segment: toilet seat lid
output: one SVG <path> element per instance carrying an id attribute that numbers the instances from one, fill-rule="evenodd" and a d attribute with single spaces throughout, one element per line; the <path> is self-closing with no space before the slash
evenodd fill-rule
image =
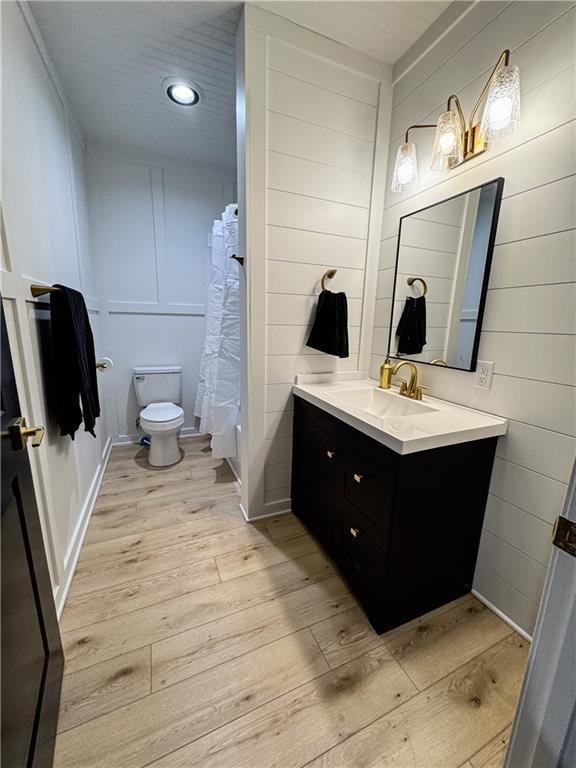
<path id="1" fill-rule="evenodd" d="M 140 416 L 145 419 L 151 422 L 167 422 L 178 418 L 183 415 L 184 411 L 181 407 L 170 402 L 151 403 L 142 410 Z"/>

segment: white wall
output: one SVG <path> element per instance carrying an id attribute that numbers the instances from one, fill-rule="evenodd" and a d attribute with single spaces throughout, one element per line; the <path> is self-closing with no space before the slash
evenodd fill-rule
<path id="1" fill-rule="evenodd" d="M 106 355 L 113 359 L 115 367 L 107 373 L 113 385 L 114 399 L 111 428 L 113 437 L 124 440 L 139 434 L 135 424 L 139 411 L 132 383 L 132 367 L 140 365 L 178 364 L 183 366 L 183 405 L 185 412 L 185 429 L 193 430 L 193 413 L 201 352 L 204 341 L 204 318 L 210 259 L 209 238 L 213 220 L 219 217 L 225 205 L 234 200 L 234 172 L 215 171 L 157 157 L 144 156 L 126 148 L 109 148 L 90 145 L 87 156 L 87 170 L 90 228 L 96 278 L 103 301 Z"/>
<path id="2" fill-rule="evenodd" d="M 512 63 L 520 66 L 522 86 L 522 117 L 520 130 L 513 136 L 489 147 L 485 154 L 442 176 L 429 170 L 434 131 L 420 131 L 417 140 L 421 178 L 414 187 L 402 193 L 386 192 L 381 265 L 389 262 L 397 236 L 399 217 L 502 175 L 505 185 L 478 358 L 495 362 L 495 377 L 490 391 L 475 389 L 474 374 L 422 366 L 419 373 L 434 395 L 509 418 L 508 434 L 499 440 L 474 586 L 478 593 L 526 631 L 532 631 L 551 550 L 552 525 L 562 507 L 576 446 L 575 334 L 576 326 L 575 256 L 576 166 L 575 102 L 576 10 L 573 3 L 543 2 L 479 3 L 396 82 L 389 158 L 393 158 L 408 124 L 435 122 L 451 92 L 458 94 L 468 114 L 501 50 L 508 47 L 512 52 Z M 385 351 L 375 330 L 371 374 L 375 377 Z M 382 321 L 387 310 L 380 301 L 375 314 Z M 388 191 L 392 169 L 389 165 Z"/>
<path id="3" fill-rule="evenodd" d="M 369 339 L 379 244 L 390 99 L 390 68 L 262 10 L 247 5 L 239 42 L 241 86 L 245 77 L 247 135 L 246 142 L 247 163 L 246 202 L 247 224 L 246 276 L 249 334 L 247 345 L 249 374 L 245 381 L 242 439 L 244 511 L 250 518 L 289 509 L 292 414 L 291 388 L 297 373 L 367 370 Z M 350 357 L 343 360 L 319 353 L 305 346 L 321 277 L 328 268 L 339 269 L 329 288 L 347 292 L 349 313 Z"/>
<path id="4" fill-rule="evenodd" d="M 2 293 L 22 412 L 28 423 L 46 425 L 47 434 L 40 448 L 28 449 L 57 608 L 61 610 L 104 467 L 109 443 L 106 419 L 109 399 L 105 381 L 99 376 L 102 417 L 96 424 L 97 440 L 79 430 L 74 441 L 60 435 L 47 404 L 51 379 L 47 339 L 49 315 L 47 305 L 31 299 L 30 283 L 63 283 L 82 291 L 86 295 L 98 355 L 102 355 L 100 313 L 91 272 L 86 223 L 82 136 L 75 126 L 31 16 L 16 3 L 4 3 L 2 9 L 2 101 L 3 125 L 2 148 L 2 199 L 6 239 L 2 264 Z"/>

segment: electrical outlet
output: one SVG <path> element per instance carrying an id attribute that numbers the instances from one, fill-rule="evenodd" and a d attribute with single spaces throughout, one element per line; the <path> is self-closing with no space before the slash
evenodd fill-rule
<path id="1" fill-rule="evenodd" d="M 477 361 L 477 365 L 475 374 L 475 382 L 474 386 L 478 388 L 487 389 L 491 388 L 494 371 L 494 362 L 484 361 Z"/>

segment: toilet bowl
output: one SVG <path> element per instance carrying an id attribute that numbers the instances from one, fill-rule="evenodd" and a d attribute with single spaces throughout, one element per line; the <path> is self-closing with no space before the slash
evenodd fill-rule
<path id="1" fill-rule="evenodd" d="M 178 444 L 178 434 L 185 421 L 183 408 L 178 405 L 182 398 L 182 368 L 178 366 L 148 366 L 133 368 L 133 377 L 136 396 L 139 404 L 145 407 L 141 410 L 139 421 L 141 429 L 150 437 L 150 446 L 148 457 L 150 465 L 158 467 L 168 466 L 177 463 L 182 456 Z"/>
<path id="2" fill-rule="evenodd" d="M 181 455 L 177 438 L 180 430 L 184 423 L 184 412 L 181 407 L 170 402 L 148 404 L 140 413 L 140 425 L 142 429 L 150 438 L 150 446 L 148 460 L 152 466 L 167 466 L 179 462 Z"/>

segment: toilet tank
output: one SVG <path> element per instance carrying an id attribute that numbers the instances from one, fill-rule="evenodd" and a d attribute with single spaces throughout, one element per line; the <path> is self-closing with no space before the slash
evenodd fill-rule
<path id="1" fill-rule="evenodd" d="M 180 405 L 182 398 L 182 366 L 149 366 L 133 368 L 133 378 L 136 396 L 139 404 L 143 406 L 160 402 L 171 402 Z"/>

